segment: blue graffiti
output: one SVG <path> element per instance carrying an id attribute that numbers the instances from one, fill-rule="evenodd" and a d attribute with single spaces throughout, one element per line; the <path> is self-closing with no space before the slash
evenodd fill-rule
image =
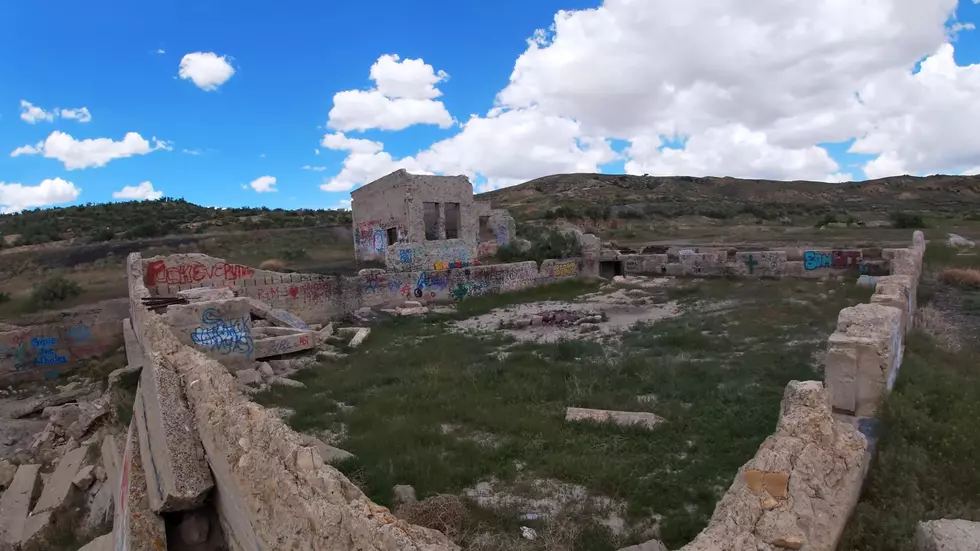
<path id="1" fill-rule="evenodd" d="M 804 254 L 804 264 L 806 270 L 814 270 L 822 268 L 829 268 L 833 266 L 832 255 L 829 253 L 824 253 L 813 251 L 806 251 Z"/>
<path id="2" fill-rule="evenodd" d="M 399 256 L 399 262 L 406 264 L 411 264 L 413 261 L 413 250 L 409 248 L 401 249 L 398 251 Z"/>
<path id="3" fill-rule="evenodd" d="M 247 316 L 240 319 L 223 319 L 215 308 L 207 308 L 201 315 L 201 326 L 194 330 L 190 336 L 194 344 L 225 355 L 234 353 L 251 357 L 253 350 L 253 341 L 248 324 L 249 319 Z"/>
<path id="4" fill-rule="evenodd" d="M 79 326 L 73 327 L 67 330 L 66 335 L 72 343 L 77 344 L 92 341 L 91 329 L 87 326 L 81 325 Z"/>

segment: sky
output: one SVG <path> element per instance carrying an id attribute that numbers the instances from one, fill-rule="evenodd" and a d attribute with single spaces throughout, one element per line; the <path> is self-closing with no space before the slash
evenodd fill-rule
<path id="1" fill-rule="evenodd" d="M 851 181 L 905 174 L 980 174 L 980 30 L 980 0 L 539 0 L 458 0 L 270 3 L 251 0 L 175 0 L 168 2 L 16 0 L 0 5 L 0 206 L 4 214 L 37 207 L 174 197 L 213 207 L 347 208 L 351 190 L 402 167 L 414 173 L 468 175 L 478 192 L 500 188 L 552 173 L 587 172 Z"/>

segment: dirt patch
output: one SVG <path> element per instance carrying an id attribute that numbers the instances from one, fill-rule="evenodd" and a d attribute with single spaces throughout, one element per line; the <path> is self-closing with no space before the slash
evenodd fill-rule
<path id="1" fill-rule="evenodd" d="M 460 329 L 483 331 L 500 331 L 512 336 L 520 341 L 546 343 L 569 339 L 604 340 L 624 332 L 637 323 L 652 322 L 680 315 L 682 310 L 676 301 L 662 302 L 661 295 L 655 290 L 669 284 L 670 280 L 666 279 L 631 278 L 631 288 L 616 288 L 608 285 L 598 292 L 585 295 L 575 302 L 546 301 L 519 305 L 496 309 L 486 314 L 457 322 L 455 326 Z"/>

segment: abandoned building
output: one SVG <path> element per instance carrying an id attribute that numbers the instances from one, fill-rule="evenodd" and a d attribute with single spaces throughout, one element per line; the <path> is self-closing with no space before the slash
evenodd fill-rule
<path id="1" fill-rule="evenodd" d="M 471 182 L 464 176 L 413 175 L 401 169 L 351 192 L 355 257 L 359 262 L 383 261 L 388 269 L 444 269 L 479 264 L 479 259 L 494 256 L 499 246 L 508 244 L 515 235 L 515 221 L 506 210 L 492 209 L 490 203 L 475 200 Z"/>

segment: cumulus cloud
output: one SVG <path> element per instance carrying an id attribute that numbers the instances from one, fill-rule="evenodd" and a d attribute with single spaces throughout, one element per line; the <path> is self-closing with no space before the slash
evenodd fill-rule
<path id="1" fill-rule="evenodd" d="M 275 177 L 266 175 L 258 178 L 249 183 L 249 185 L 255 192 L 260 193 L 275 192 L 279 190 L 275 186 L 277 180 Z"/>
<path id="2" fill-rule="evenodd" d="M 333 98 L 334 105 L 329 114 L 328 127 L 340 131 L 361 131 L 370 129 L 399 130 L 418 124 L 430 124 L 445 128 L 450 127 L 454 121 L 442 102 L 434 99 L 442 95 L 435 85 L 449 78 L 444 71 L 437 71 L 421 59 L 408 59 L 401 61 L 398 55 L 382 55 L 371 68 L 370 77 L 377 85 L 369 90 L 351 90 L 339 92 Z"/>
<path id="3" fill-rule="evenodd" d="M 31 124 L 35 124 L 40 121 L 48 122 L 52 122 L 59 117 L 66 119 L 76 120 L 81 123 L 86 123 L 92 120 L 90 111 L 85 107 L 65 109 L 54 108 L 49 110 L 45 110 L 25 100 L 21 100 L 20 105 L 21 109 L 20 118 L 26 122 Z"/>
<path id="4" fill-rule="evenodd" d="M 326 170 L 326 167 L 322 166 L 303 165 L 302 169 L 317 172 L 321 172 Z"/>
<path id="5" fill-rule="evenodd" d="M 127 133 L 121 141 L 114 141 L 109 138 L 101 138 L 77 140 L 67 133 L 55 131 L 45 140 L 34 145 L 27 145 L 16 148 L 11 154 L 11 158 L 23 155 L 42 155 L 46 158 L 56 159 L 62 162 L 66 170 L 71 170 L 105 166 L 111 160 L 138 155 L 143 155 L 159 149 L 173 149 L 167 142 L 151 138 L 152 143 L 135 132 Z"/>
<path id="6" fill-rule="evenodd" d="M 116 199 L 133 200 L 159 200 L 163 195 L 163 191 L 155 190 L 151 181 L 145 181 L 135 186 L 125 186 L 120 190 L 112 193 L 112 197 Z"/>
<path id="7" fill-rule="evenodd" d="M 212 91 L 216 90 L 233 76 L 235 71 L 230 62 L 231 58 L 227 56 L 220 56 L 212 52 L 195 52 L 184 55 L 180 63 L 178 75 L 181 79 L 190 80 L 199 88 L 206 91 Z"/>
<path id="8" fill-rule="evenodd" d="M 30 208 L 43 207 L 72 201 L 78 198 L 82 190 L 72 183 L 59 178 L 46 179 L 36 186 L 26 186 L 19 183 L 8 183 L 0 182 L 0 213 L 5 214 L 15 213 Z"/>
<path id="9" fill-rule="evenodd" d="M 455 135 L 409 157 L 394 159 L 376 142 L 366 140 L 361 149 L 351 148 L 340 174 L 322 186 L 330 192 L 351 189 L 396 168 L 475 176 L 486 180 L 483 189 L 502 187 L 554 172 L 596 171 L 612 160 L 623 159 L 627 172 L 839 181 L 908 173 L 968 172 L 980 164 L 980 65 L 956 65 L 952 39 L 974 26 L 954 19 L 957 0 L 870 0 L 866 2 L 761 0 L 747 4 L 730 0 L 664 0 L 660 2 L 606 0 L 596 9 L 557 12 L 552 26 L 535 32 L 516 61 L 509 80 L 486 115 L 471 117 Z M 331 114 L 332 129 L 403 128 L 399 118 L 385 110 L 391 93 L 423 103 L 437 97 L 440 75 L 422 62 L 382 56 L 370 71 L 377 88 L 367 92 L 341 92 Z M 874 156 L 857 176 L 842 168 L 820 144 L 852 141 L 851 152 Z M 610 146 L 613 139 L 626 144 L 618 157 Z"/>

